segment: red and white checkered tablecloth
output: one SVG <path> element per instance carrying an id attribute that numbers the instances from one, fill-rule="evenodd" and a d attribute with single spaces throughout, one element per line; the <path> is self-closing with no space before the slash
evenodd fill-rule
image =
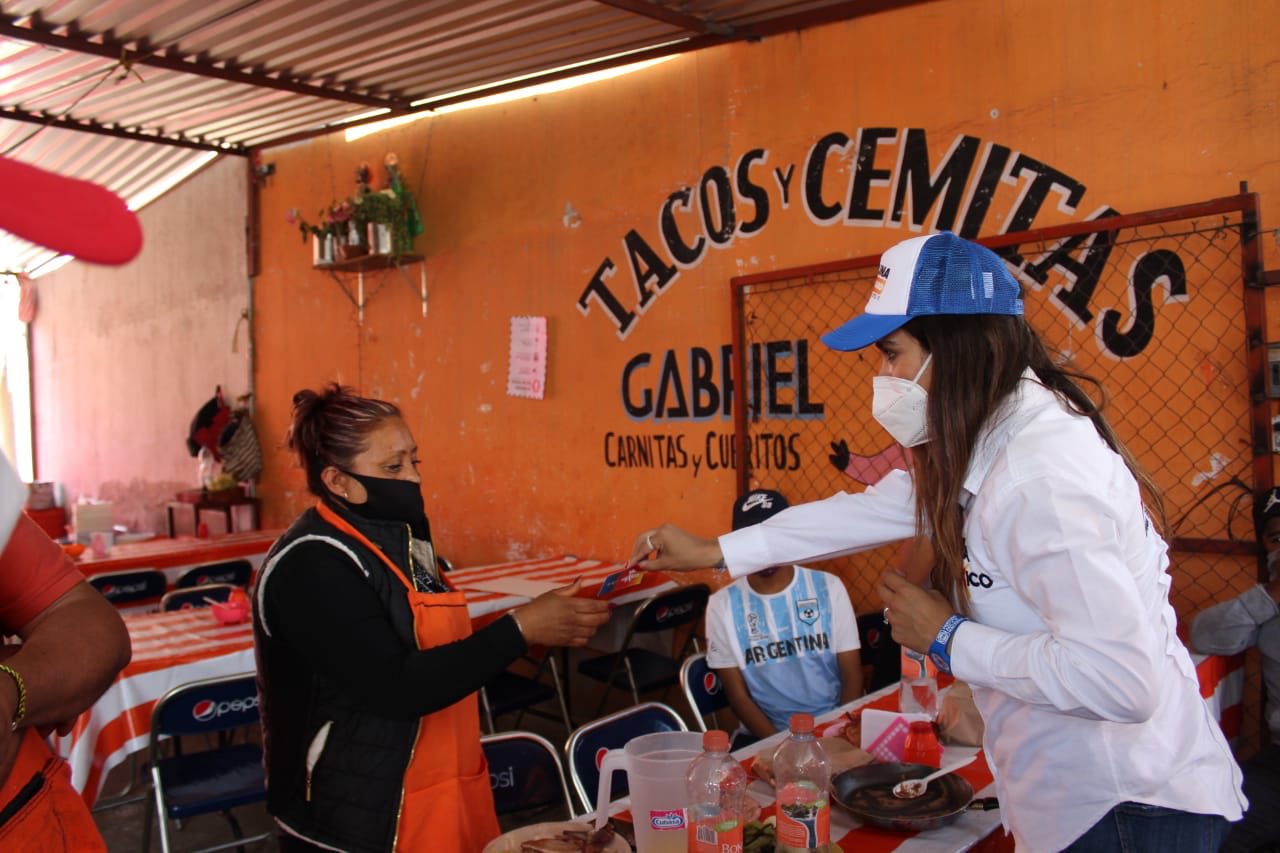
<path id="1" fill-rule="evenodd" d="M 133 646 L 133 659 L 93 707 L 81 715 L 71 733 L 60 740 L 59 750 L 71 766 L 73 782 L 89 803 L 96 801 L 107 774 L 133 752 L 147 749 L 151 711 L 156 701 L 169 689 L 191 681 L 252 671 L 255 667 L 251 624 L 221 626 L 208 608 L 173 612 L 124 615 Z M 593 595 L 606 575 L 623 567 L 619 564 L 573 556 L 478 566 L 449 573 L 450 582 L 464 592 L 476 628 L 529 601 L 529 597 L 466 589 L 467 581 L 518 578 L 567 584 L 582 575 L 585 595 Z M 664 576 L 647 572 L 641 583 L 609 598 L 616 603 L 633 602 L 675 585 Z"/>
<path id="2" fill-rule="evenodd" d="M 183 683 L 255 670 L 251 624 L 219 625 L 209 607 L 191 610 L 124 616 L 134 650 L 131 662 L 95 704 L 78 719 L 71 733 L 59 741 L 59 752 L 70 763 L 73 783 L 91 805 L 97 798 L 106 775 L 132 752 L 147 749 L 152 707 L 165 692 Z"/>
<path id="3" fill-rule="evenodd" d="M 567 556 L 562 557 L 508 562 L 457 569 L 447 575 L 448 582 L 466 595 L 473 624 L 479 625 L 531 600 L 528 596 L 472 589 L 468 589 L 468 582 L 489 581 L 509 578 L 547 582 L 563 585 L 571 584 L 579 577 L 583 578 L 583 595 L 595 595 L 607 575 L 624 569 L 621 563 Z M 665 574 L 646 572 L 639 583 L 608 597 L 613 604 L 624 604 L 638 601 L 676 586 Z"/>

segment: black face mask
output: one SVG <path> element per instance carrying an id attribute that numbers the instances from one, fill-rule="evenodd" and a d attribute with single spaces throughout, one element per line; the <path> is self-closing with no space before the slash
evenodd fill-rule
<path id="1" fill-rule="evenodd" d="M 365 476 L 348 471 L 343 472 L 362 485 L 367 493 L 367 501 L 357 504 L 346 501 L 346 506 L 360 516 L 373 521 L 388 521 L 401 522 L 409 525 L 413 536 L 418 539 L 429 540 L 429 531 L 420 484 L 406 480 Z"/>

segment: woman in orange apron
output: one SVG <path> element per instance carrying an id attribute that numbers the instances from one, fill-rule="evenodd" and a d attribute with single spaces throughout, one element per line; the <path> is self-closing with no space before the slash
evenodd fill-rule
<path id="1" fill-rule="evenodd" d="M 301 515 L 270 551 L 254 590 L 254 621 L 268 781 L 268 808 L 279 826 L 281 850 L 335 849 L 357 851 L 478 851 L 498 833 L 487 767 L 481 749 L 476 691 L 533 645 L 581 645 L 609 618 L 606 603 L 575 597 L 576 585 L 552 592 L 473 633 L 463 594 L 452 590 L 438 570 L 420 488 L 416 445 L 397 407 L 332 384 L 319 393 L 307 389 L 296 394 L 289 446 L 296 452 L 318 504 Z"/>

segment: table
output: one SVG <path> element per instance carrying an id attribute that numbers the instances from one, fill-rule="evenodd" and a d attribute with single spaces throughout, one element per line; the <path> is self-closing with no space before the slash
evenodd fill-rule
<path id="1" fill-rule="evenodd" d="M 169 689 L 191 681 L 255 670 L 252 629 L 249 623 L 230 626 L 219 625 L 209 609 L 123 616 L 133 645 L 133 659 L 91 709 L 81 715 L 71 733 L 60 740 L 59 752 L 71 765 L 73 783 L 91 805 L 97 799 L 107 774 L 135 751 L 147 749 L 152 705 Z M 464 592 L 474 627 L 480 627 L 531 599 L 527 596 L 464 588 L 467 583 L 486 583 L 495 578 L 516 578 L 566 584 L 583 575 L 585 594 L 592 594 L 606 575 L 621 568 L 618 564 L 569 556 L 480 566 L 449 573 L 449 580 Z M 109 558 L 91 561 L 99 572 L 148 565 L 173 566 L 214 549 L 218 557 L 263 555 L 279 531 L 234 535 L 215 540 L 155 540 L 118 546 Z M 628 589 L 610 600 L 626 604 L 675 585 L 664 576 L 648 572 L 640 585 Z"/>
<path id="2" fill-rule="evenodd" d="M 837 806 L 832 805 L 831 838 L 841 850 L 862 853 L 952 853 L 969 850 L 1013 850 L 1012 838 L 1001 832 L 1000 811 L 969 811 L 948 826 L 927 832 L 903 833 L 863 826 Z M 1210 711 L 1220 723 L 1229 740 L 1238 734 L 1244 677 L 1244 656 L 1193 655 L 1202 694 Z M 822 724 L 840 718 L 846 711 L 869 708 L 898 711 L 898 683 L 859 699 L 818 718 L 818 731 Z M 976 761 L 955 771 L 971 784 L 977 798 L 995 796 L 993 775 L 980 749 Z M 781 732 L 734 752 L 734 756 L 747 766 L 756 755 L 781 743 L 787 733 Z M 764 807 L 763 817 L 772 814 L 774 791 L 767 783 L 754 778 L 747 791 Z M 627 810 L 628 800 L 623 798 L 610 805 L 610 813 L 614 814 Z"/>
<path id="3" fill-rule="evenodd" d="M 864 826 L 833 803 L 831 813 L 831 839 L 841 850 L 859 853 L 885 853 L 890 850 L 905 853 L 952 853 L 969 850 L 995 833 L 1001 841 L 1006 837 L 996 831 L 1001 827 L 999 811 L 972 811 L 963 813 L 954 823 L 940 829 L 919 833 L 901 833 Z M 849 711 L 868 708 L 897 711 L 899 685 L 895 683 L 858 699 L 817 718 L 819 732 L 824 724 L 837 720 Z M 980 749 L 974 762 L 955 771 L 972 785 L 976 797 L 995 796 L 993 776 Z M 780 732 L 732 753 L 747 767 L 757 754 L 777 747 L 787 735 Z M 747 792 L 763 807 L 762 818 L 774 814 L 774 792 L 773 787 L 753 776 Z M 610 805 L 610 814 L 625 813 L 629 805 L 629 798 L 621 798 Z M 1006 849 L 1012 850 L 1012 841 L 1009 837 Z"/>
<path id="4" fill-rule="evenodd" d="M 490 564 L 454 570 L 446 575 L 448 582 L 465 594 L 474 627 L 480 627 L 510 610 L 531 601 L 535 590 L 526 582 L 537 582 L 549 586 L 563 586 L 571 583 L 580 576 L 584 579 L 582 595 L 595 595 L 607 575 L 623 569 L 624 564 L 566 555 L 561 557 Z M 641 583 L 608 597 L 612 604 L 634 603 L 677 586 L 664 573 L 646 572 Z M 505 591 L 500 589 L 504 580 L 511 583 Z M 484 585 L 484 589 L 475 588 L 477 584 Z"/>
<path id="5" fill-rule="evenodd" d="M 231 559 L 248 558 L 256 567 L 260 565 L 270 547 L 284 531 L 279 529 L 230 534 L 213 538 L 178 537 L 174 539 L 159 537 L 144 541 L 115 544 L 107 557 L 95 557 L 87 550 L 76 562 L 78 568 L 87 577 L 107 572 L 141 568 L 154 568 L 163 570 L 171 587 L 182 572 L 195 565 Z"/>
<path id="6" fill-rule="evenodd" d="M 102 784 L 110 771 L 134 752 L 148 748 L 152 707 L 165 692 L 181 684 L 202 679 L 255 671 L 252 624 L 220 625 L 207 607 L 191 610 L 123 616 L 134 648 L 131 662 L 90 709 L 81 715 L 70 734 L 58 740 L 58 751 L 70 764 L 73 783 L 90 805 L 98 798 Z"/>

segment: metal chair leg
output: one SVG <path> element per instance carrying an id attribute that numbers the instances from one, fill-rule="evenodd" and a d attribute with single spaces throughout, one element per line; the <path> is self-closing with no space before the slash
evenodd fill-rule
<path id="1" fill-rule="evenodd" d="M 487 723 L 488 733 L 492 734 L 496 733 L 494 721 L 486 691 L 482 686 L 479 692 L 481 706 Z"/>
<path id="2" fill-rule="evenodd" d="M 549 651 L 547 658 L 554 683 L 557 699 L 565 726 L 566 735 L 571 734 L 573 730 L 572 722 L 566 701 L 565 690 L 563 689 L 558 667 L 551 653 Z"/>
<path id="3" fill-rule="evenodd" d="M 598 718 L 602 716 L 605 708 L 608 696 L 612 689 L 614 681 L 618 677 L 620 666 L 620 660 L 625 662 L 626 658 L 625 650 L 616 653 L 620 656 L 615 658 L 614 662 L 610 670 L 608 678 L 604 682 L 605 686 L 594 717 Z"/>
<path id="4" fill-rule="evenodd" d="M 629 658 L 624 657 L 623 660 L 629 684 L 633 697 L 634 704 L 639 706 L 640 700 L 636 682 L 632 665 L 631 664 Z"/>

